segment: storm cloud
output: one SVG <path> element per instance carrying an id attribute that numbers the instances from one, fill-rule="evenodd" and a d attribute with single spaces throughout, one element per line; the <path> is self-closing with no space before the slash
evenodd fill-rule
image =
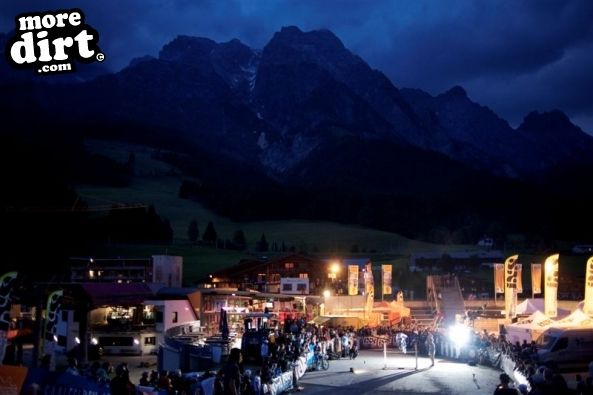
<path id="1" fill-rule="evenodd" d="M 0 31 L 7 32 L 15 28 L 14 17 L 21 12 L 51 10 L 78 7 L 85 12 L 88 22 L 101 33 L 100 47 L 107 56 L 107 65 L 115 71 L 124 67 L 134 58 L 149 54 L 156 56 L 162 46 L 180 34 L 209 37 L 219 42 L 237 38 L 254 48 L 262 48 L 282 26 L 295 25 L 304 30 L 325 28 L 334 32 L 352 52 L 358 54 L 373 67 L 383 71 L 397 87 L 415 87 L 437 94 L 455 85 L 463 86 L 473 100 L 488 106 L 516 126 L 529 111 L 559 109 L 566 112 L 583 130 L 593 133 L 593 0 L 474 1 L 470 0 L 448 1 L 424 0 L 372 1 L 332 0 L 266 1 L 262 0 L 176 1 L 141 0 L 117 1 L 41 1 L 5 0 L 0 7 Z"/>

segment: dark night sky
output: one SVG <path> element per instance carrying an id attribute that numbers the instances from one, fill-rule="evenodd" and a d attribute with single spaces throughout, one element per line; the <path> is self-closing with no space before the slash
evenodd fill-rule
<path id="1" fill-rule="evenodd" d="M 336 33 L 348 48 L 362 57 L 373 67 L 385 72 L 397 87 L 417 87 L 436 95 L 454 85 L 464 86 L 472 100 L 488 106 L 516 126 L 527 112 L 534 110 L 544 111 L 556 108 L 566 112 L 576 124 L 593 135 L 593 0 L 545 0 L 519 1 L 433 0 L 353 1 L 307 0 L 268 1 L 260 0 L 167 1 L 147 0 L 61 1 L 3 0 L 0 6 L 0 31 L 7 32 L 14 29 L 14 16 L 21 12 L 78 7 L 86 13 L 88 23 L 101 33 L 100 45 L 112 69 L 117 70 L 126 65 L 132 58 L 149 54 L 156 56 L 163 45 L 179 34 L 205 36 L 221 42 L 236 38 L 255 48 L 262 48 L 277 30 L 286 25 L 296 25 L 305 31 L 326 27 Z"/>

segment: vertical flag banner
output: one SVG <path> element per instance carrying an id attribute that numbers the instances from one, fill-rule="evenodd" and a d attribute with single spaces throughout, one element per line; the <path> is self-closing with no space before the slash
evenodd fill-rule
<path id="1" fill-rule="evenodd" d="M 514 255 L 506 259 L 504 266 L 505 286 L 505 311 L 507 319 L 516 317 L 517 295 L 517 267 L 518 255 Z"/>
<path id="2" fill-rule="evenodd" d="M 544 307 L 545 315 L 550 318 L 553 318 L 557 316 L 557 297 L 558 281 L 559 259 L 559 254 L 555 254 L 546 258 L 544 266 L 545 274 L 545 284 Z"/>
<path id="3" fill-rule="evenodd" d="M 358 295 L 359 271 L 359 266 L 357 265 L 348 265 L 348 295 Z"/>
<path id="4" fill-rule="evenodd" d="M 522 276 L 522 264 L 516 264 L 517 274 L 517 283 L 516 281 L 517 287 L 517 292 L 518 294 L 523 293 Z"/>
<path id="5" fill-rule="evenodd" d="M 14 287 L 15 281 L 18 275 L 18 272 L 9 272 L 0 277 L 0 365 L 4 359 L 7 341 L 8 332 L 10 328 L 10 316 L 12 292 Z"/>
<path id="6" fill-rule="evenodd" d="M 58 315 L 60 311 L 63 293 L 63 290 L 58 290 L 51 293 L 48 298 L 46 311 L 45 334 L 44 338 L 45 342 L 45 353 L 52 355 L 55 348 L 57 340 L 57 331 Z"/>
<path id="7" fill-rule="evenodd" d="M 541 264 L 532 263 L 531 266 L 531 276 L 532 294 L 541 294 L 542 290 L 541 289 L 541 283 L 542 269 Z"/>
<path id="8" fill-rule="evenodd" d="M 374 281 L 371 262 L 370 264 L 370 262 L 365 265 L 365 292 L 368 296 L 368 294 L 373 294 L 374 296 Z"/>
<path id="9" fill-rule="evenodd" d="M 593 256 L 588 259 L 587 264 L 586 274 L 585 281 L 585 298 L 583 310 L 584 313 L 590 316 L 593 316 Z"/>
<path id="10" fill-rule="evenodd" d="M 494 276 L 495 292 L 498 293 L 504 293 L 504 264 L 494 264 Z"/>
<path id="11" fill-rule="evenodd" d="M 392 265 L 382 265 L 382 294 L 383 296 L 392 294 Z"/>

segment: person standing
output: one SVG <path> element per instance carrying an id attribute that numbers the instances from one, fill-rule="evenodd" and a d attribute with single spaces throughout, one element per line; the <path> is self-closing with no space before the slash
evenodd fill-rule
<path id="1" fill-rule="evenodd" d="M 241 358 L 241 350 L 236 348 L 232 348 L 227 363 L 218 371 L 222 374 L 223 388 L 223 395 L 238 395 L 240 386 L 241 374 L 240 368 Z"/>
<path id="2" fill-rule="evenodd" d="M 407 354 L 407 340 L 408 336 L 404 333 L 402 332 L 400 332 L 396 334 L 396 341 L 399 346 L 399 347 L 403 354 Z"/>
<path id="3" fill-rule="evenodd" d="M 428 353 L 428 355 L 431 360 L 431 366 L 434 366 L 435 362 L 435 358 L 436 346 L 434 338 L 432 332 L 428 332 L 427 338 L 426 341 L 426 345 Z"/>
<path id="4" fill-rule="evenodd" d="M 496 388 L 493 395 L 519 395 L 518 391 L 516 389 L 509 387 L 510 379 L 510 378 L 506 373 L 502 373 L 499 377 L 500 381 L 500 383 Z"/>

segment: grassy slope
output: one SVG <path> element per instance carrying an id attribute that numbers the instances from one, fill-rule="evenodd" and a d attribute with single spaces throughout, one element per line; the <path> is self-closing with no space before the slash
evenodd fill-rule
<path id="1" fill-rule="evenodd" d="M 77 186 L 77 191 L 90 207 L 116 203 L 132 203 L 153 204 L 160 215 L 169 219 L 174 232 L 175 242 L 173 246 L 99 246 L 93 254 L 110 255 L 127 255 L 144 256 L 163 253 L 178 254 L 184 256 L 184 281 L 189 284 L 198 277 L 206 275 L 213 269 L 232 265 L 249 254 L 188 245 L 187 234 L 188 223 L 194 218 L 198 220 L 201 233 L 205 229 L 207 222 L 212 220 L 220 237 L 231 239 L 234 231 L 242 229 L 245 233 L 250 251 L 254 249 L 255 244 L 264 232 L 270 244 L 275 241 L 279 244 L 284 241 L 287 246 L 295 246 L 297 250 L 313 251 L 314 247 L 322 255 L 350 255 L 351 246 L 357 245 L 362 252 L 357 255 L 372 258 L 375 263 L 393 263 L 397 267 L 407 266 L 409 254 L 414 251 L 435 251 L 448 252 L 467 248 L 467 246 L 451 245 L 443 246 L 411 240 L 394 233 L 380 231 L 357 226 L 326 222 L 298 221 L 271 221 L 236 223 L 217 215 L 195 202 L 178 198 L 177 194 L 182 178 L 178 170 L 164 163 L 151 158 L 152 149 L 144 147 L 112 142 L 92 141 L 88 146 L 91 151 L 103 154 L 122 162 L 126 161 L 130 152 L 134 152 L 136 160 L 134 181 L 129 187 L 117 188 L 82 185 Z"/>

